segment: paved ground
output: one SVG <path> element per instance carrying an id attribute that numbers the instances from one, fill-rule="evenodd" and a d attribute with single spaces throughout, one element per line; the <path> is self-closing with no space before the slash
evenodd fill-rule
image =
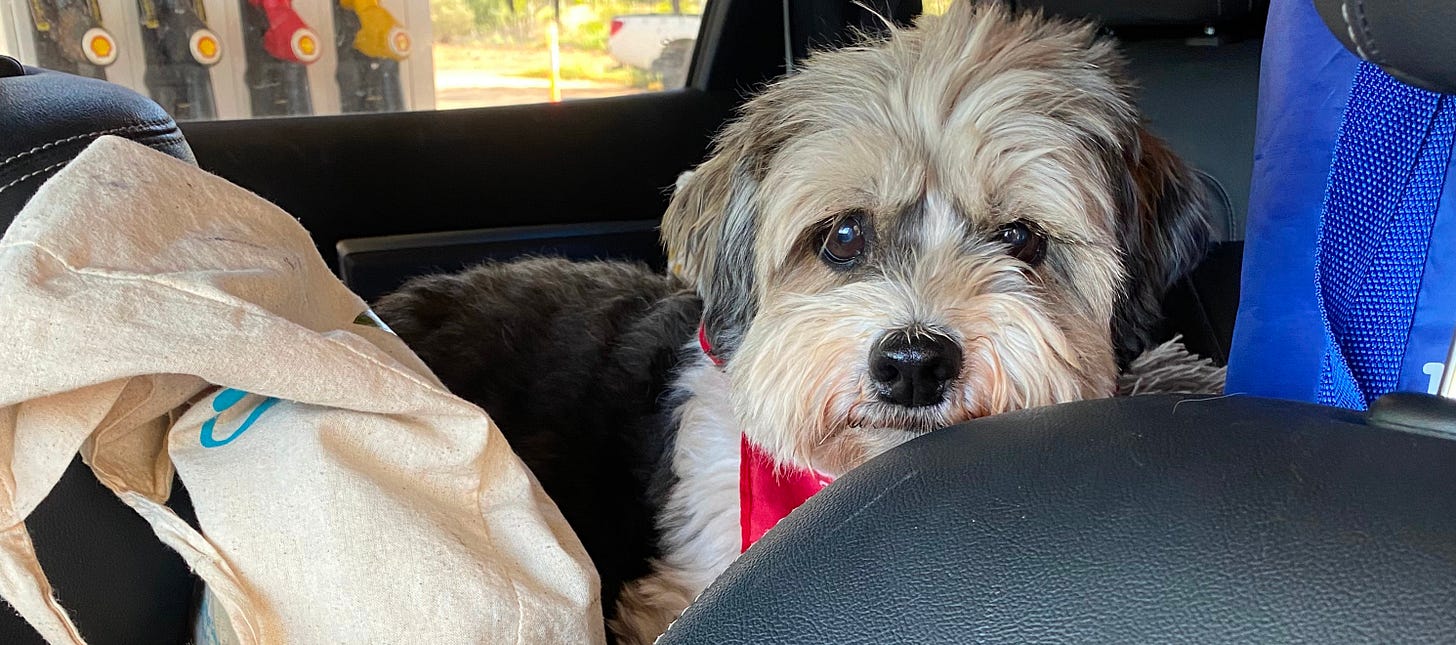
<path id="1" fill-rule="evenodd" d="M 436 109 L 453 109 L 544 102 L 549 98 L 549 82 L 545 79 L 505 76 L 483 69 L 442 69 L 436 71 Z M 593 81 L 569 80 L 561 83 L 563 100 L 616 96 L 644 92 L 639 88 Z"/>
<path id="2" fill-rule="evenodd" d="M 435 43 L 431 52 L 435 69 L 436 103 L 438 110 L 546 102 L 549 98 L 548 81 L 545 77 L 550 58 L 545 47 L 470 45 Z M 572 79 L 561 82 L 563 100 L 625 95 L 647 90 L 632 86 L 633 74 L 604 52 L 583 50 L 562 50 L 560 61 L 563 74 Z"/>

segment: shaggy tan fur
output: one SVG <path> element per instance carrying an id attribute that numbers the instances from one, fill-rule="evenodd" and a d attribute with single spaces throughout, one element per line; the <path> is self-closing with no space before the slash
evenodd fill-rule
<path id="1" fill-rule="evenodd" d="M 654 573 L 625 589 L 613 627 L 625 643 L 648 643 L 734 558 L 736 460 L 712 452 L 732 449 L 740 430 L 782 463 L 838 475 L 931 428 L 1011 410 L 1116 394 L 1121 367 L 1149 348 L 1158 303 L 1169 285 L 1197 261 L 1207 234 L 1205 198 L 1191 171 L 1140 126 L 1114 43 L 1097 38 L 1094 27 L 1010 11 L 1000 4 L 959 2 L 942 17 L 926 17 L 882 40 L 817 55 L 751 101 L 720 137 L 713 156 L 681 181 L 662 228 L 672 271 L 692 283 L 704 300 L 705 328 L 727 363 L 723 374 L 702 362 L 677 384 L 691 402 L 681 411 L 674 468 L 680 481 L 662 518 L 666 556 L 654 562 Z M 872 383 L 868 361 L 878 340 L 895 331 L 946 336 L 962 349 L 958 377 L 938 404 L 912 407 L 887 402 Z M 863 220 L 867 247 L 852 268 L 827 266 L 822 256 L 827 231 L 850 213 Z M 1158 377 L 1177 376 L 1166 390 L 1221 382 L 1221 370 L 1194 361 L 1121 386 L 1148 391 Z M 1010 255 L 996 233 L 1020 223 L 1046 236 L 1046 259 L 1032 263 Z M 1131 371 L 1174 365 L 1181 345 L 1164 345 Z"/>
<path id="2" fill-rule="evenodd" d="M 716 154 L 684 181 L 662 225 L 673 268 L 705 296 L 709 333 L 728 356 L 734 408 L 745 432 L 783 461 L 837 474 L 928 428 L 1004 411 L 1115 393 L 1119 354 L 1127 359 L 1146 349 L 1146 325 L 1169 282 L 1191 264 L 1204 231 L 1202 195 L 1188 170 L 1139 127 L 1114 46 L 1095 37 L 1093 27 L 1009 12 L 999 4 L 962 3 L 877 43 L 819 54 L 748 104 L 742 117 L 723 133 Z M 922 409 L 883 404 L 867 388 L 865 357 L 881 333 L 906 326 L 938 330 L 964 345 L 963 382 L 943 404 Z M 872 231 L 867 270 L 854 274 L 827 269 L 816 254 L 826 222 L 854 209 L 868 214 Z M 1049 236 L 1049 255 L 1039 268 L 1019 262 L 991 240 L 999 226 L 1028 221 Z"/>

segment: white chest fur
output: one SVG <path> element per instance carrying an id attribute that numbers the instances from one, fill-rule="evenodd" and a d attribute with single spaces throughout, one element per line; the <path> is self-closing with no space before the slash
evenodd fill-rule
<path id="1" fill-rule="evenodd" d="M 741 540 L 739 501 L 740 434 L 728 400 L 728 378 L 704 355 L 680 376 L 674 387 L 687 401 L 677 410 L 677 429 L 672 465 L 678 480 L 658 521 L 664 540 L 664 554 L 651 563 L 652 573 L 627 585 L 619 599 L 616 618 L 610 626 L 623 645 L 649 644 L 740 554 Z"/>

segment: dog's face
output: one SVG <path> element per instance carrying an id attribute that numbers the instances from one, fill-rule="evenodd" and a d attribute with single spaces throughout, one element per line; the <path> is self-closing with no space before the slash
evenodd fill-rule
<path id="1" fill-rule="evenodd" d="M 882 42 L 815 55 L 798 72 L 765 90 L 721 136 L 714 155 L 681 183 L 662 226 L 673 270 L 696 284 L 705 301 L 705 326 L 730 375 L 732 402 L 744 431 L 779 460 L 838 474 L 920 433 L 966 419 L 1034 406 L 1113 394 L 1118 365 L 1147 346 L 1162 294 L 1197 258 L 1207 235 L 1202 192 L 1191 172 L 1139 126 L 1113 45 L 1097 38 L 1091 27 L 1012 13 L 1001 6 L 961 2 L 940 18 L 930 17 Z"/>

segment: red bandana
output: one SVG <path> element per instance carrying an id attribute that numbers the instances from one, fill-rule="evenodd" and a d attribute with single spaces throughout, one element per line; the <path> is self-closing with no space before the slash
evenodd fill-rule
<path id="1" fill-rule="evenodd" d="M 808 470 L 789 467 L 779 467 L 776 474 L 773 459 L 745 436 L 741 434 L 740 475 L 740 521 L 742 538 L 741 550 L 745 551 L 780 520 L 830 483 L 832 479 L 819 473 Z M 715 365 L 722 366 L 724 362 L 713 353 L 704 328 L 699 326 L 698 337 L 701 348 Z"/>

